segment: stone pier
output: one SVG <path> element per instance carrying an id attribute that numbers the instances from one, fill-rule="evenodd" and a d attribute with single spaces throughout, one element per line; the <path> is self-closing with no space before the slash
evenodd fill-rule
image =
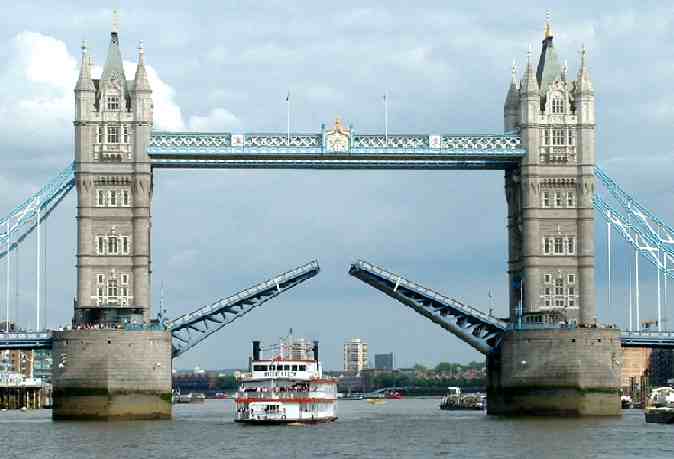
<path id="1" fill-rule="evenodd" d="M 520 330 L 507 332 L 499 347 L 487 357 L 488 413 L 499 415 L 529 415 L 600 416 L 621 414 L 620 392 L 623 358 L 618 329 L 606 328 L 578 328 L 574 329 Z"/>
<path id="2" fill-rule="evenodd" d="M 53 419 L 168 419 L 172 416 L 171 393 L 171 334 L 167 331 L 132 331 L 112 329 L 74 330 L 54 333 L 53 350 L 54 367 L 53 372 Z"/>

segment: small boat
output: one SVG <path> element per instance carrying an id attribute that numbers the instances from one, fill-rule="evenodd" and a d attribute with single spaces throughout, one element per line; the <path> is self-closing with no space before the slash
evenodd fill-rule
<path id="1" fill-rule="evenodd" d="M 206 399 L 206 398 L 205 394 L 201 393 L 193 393 L 192 396 L 191 402 L 194 403 L 204 403 Z"/>
<path id="2" fill-rule="evenodd" d="M 622 409 L 629 409 L 633 408 L 633 403 L 632 398 L 628 395 L 622 395 L 621 398 L 621 405 Z"/>
<path id="3" fill-rule="evenodd" d="M 652 390 L 648 400 L 647 406 L 644 411 L 645 415 L 645 421 L 648 423 L 674 424 L 674 388 L 670 387 L 660 387 Z"/>
<path id="4" fill-rule="evenodd" d="M 486 405 L 486 397 L 482 394 L 463 394 L 459 387 L 448 387 L 448 394 L 441 399 L 440 410 L 483 410 Z"/>
<path id="5" fill-rule="evenodd" d="M 192 393 L 187 393 L 189 394 L 177 394 L 175 397 L 175 403 L 181 404 L 185 404 L 193 402 L 192 401 Z"/>

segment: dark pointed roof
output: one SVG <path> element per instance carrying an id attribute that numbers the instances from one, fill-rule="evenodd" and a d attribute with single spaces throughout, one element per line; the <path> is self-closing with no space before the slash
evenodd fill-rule
<path id="1" fill-rule="evenodd" d="M 553 37 L 551 33 L 546 30 L 546 36 L 542 43 L 542 49 L 537 69 L 536 76 L 541 92 L 544 93 L 547 89 L 551 82 L 561 79 L 562 69 L 555 49 L 553 45 Z"/>
<path id="2" fill-rule="evenodd" d="M 126 78 L 124 73 L 123 64 L 119 43 L 118 33 L 114 31 L 111 34 L 111 39 L 106 60 L 101 77 L 101 81 L 109 81 L 113 76 L 120 81 L 123 86 L 125 92 L 127 91 Z"/>

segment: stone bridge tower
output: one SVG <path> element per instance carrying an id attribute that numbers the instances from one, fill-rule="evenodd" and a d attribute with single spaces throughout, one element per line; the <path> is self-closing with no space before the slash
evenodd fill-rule
<path id="1" fill-rule="evenodd" d="M 151 167 L 144 149 L 150 137 L 153 118 L 151 91 L 145 68 L 143 46 L 139 46 L 138 63 L 134 79 L 126 80 L 120 48 L 118 31 L 113 26 L 108 53 L 100 79 L 92 79 L 91 71 L 92 63 L 83 44 L 81 72 L 75 89 L 76 110 L 75 123 L 75 168 L 78 200 L 77 215 L 78 236 L 77 253 L 77 293 L 74 317 L 74 324 L 115 324 L 129 322 L 143 323 L 149 321 L 151 308 L 150 251 L 152 182 Z"/>
<path id="2" fill-rule="evenodd" d="M 561 322 L 592 324 L 596 322 L 596 311 L 594 285 L 594 225 L 592 196 L 594 191 L 595 135 L 594 95 L 583 48 L 577 79 L 568 79 L 566 63 L 560 64 L 553 41 L 553 33 L 549 21 L 545 25 L 545 33 L 537 69 L 534 68 L 530 52 L 523 79 L 518 83 L 513 67 L 513 76 L 504 107 L 505 130 L 509 131 L 520 130 L 523 144 L 528 152 L 519 169 L 506 172 L 506 193 L 508 204 L 510 299 L 510 317 L 514 322 L 555 324 Z"/>

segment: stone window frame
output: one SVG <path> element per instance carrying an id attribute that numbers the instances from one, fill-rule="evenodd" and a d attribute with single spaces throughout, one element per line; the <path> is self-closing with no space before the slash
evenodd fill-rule
<path id="1" fill-rule="evenodd" d="M 121 138 L 121 125 L 107 125 L 106 139 L 108 144 L 120 144 Z"/>
<path id="2" fill-rule="evenodd" d="M 544 236 L 542 239 L 542 245 L 543 255 L 548 256 L 575 256 L 577 253 L 577 239 L 575 235 L 555 235 L 551 236 Z"/>
<path id="3" fill-rule="evenodd" d="M 551 99 L 551 112 L 554 114 L 560 114 L 564 113 L 564 109 L 565 105 L 563 99 L 560 95 L 554 95 Z"/>
<path id="4" fill-rule="evenodd" d="M 551 206 L 550 191 L 543 191 L 542 194 L 542 208 L 550 208 Z"/>
<path id="5" fill-rule="evenodd" d="M 564 128 L 553 128 L 552 131 L 552 145 L 557 146 L 562 146 L 566 145 L 566 139 L 567 135 Z"/>
<path id="6" fill-rule="evenodd" d="M 566 207 L 569 208 L 575 208 L 576 206 L 576 195 L 574 191 L 568 191 L 566 194 Z"/>
<path id="7" fill-rule="evenodd" d="M 119 95 L 114 94 L 110 95 L 106 95 L 106 110 L 109 111 L 120 111 L 121 109 L 121 96 Z"/>
<path id="8" fill-rule="evenodd" d="M 97 187 L 96 192 L 96 206 L 99 207 L 107 207 L 107 195 L 106 190 Z"/>
<path id="9" fill-rule="evenodd" d="M 552 273 L 545 273 L 544 276 L 544 284 L 551 284 L 552 282 Z"/>
<path id="10" fill-rule="evenodd" d="M 571 285 L 575 285 L 576 281 L 576 274 L 574 273 L 568 273 L 567 276 L 567 284 Z"/>

